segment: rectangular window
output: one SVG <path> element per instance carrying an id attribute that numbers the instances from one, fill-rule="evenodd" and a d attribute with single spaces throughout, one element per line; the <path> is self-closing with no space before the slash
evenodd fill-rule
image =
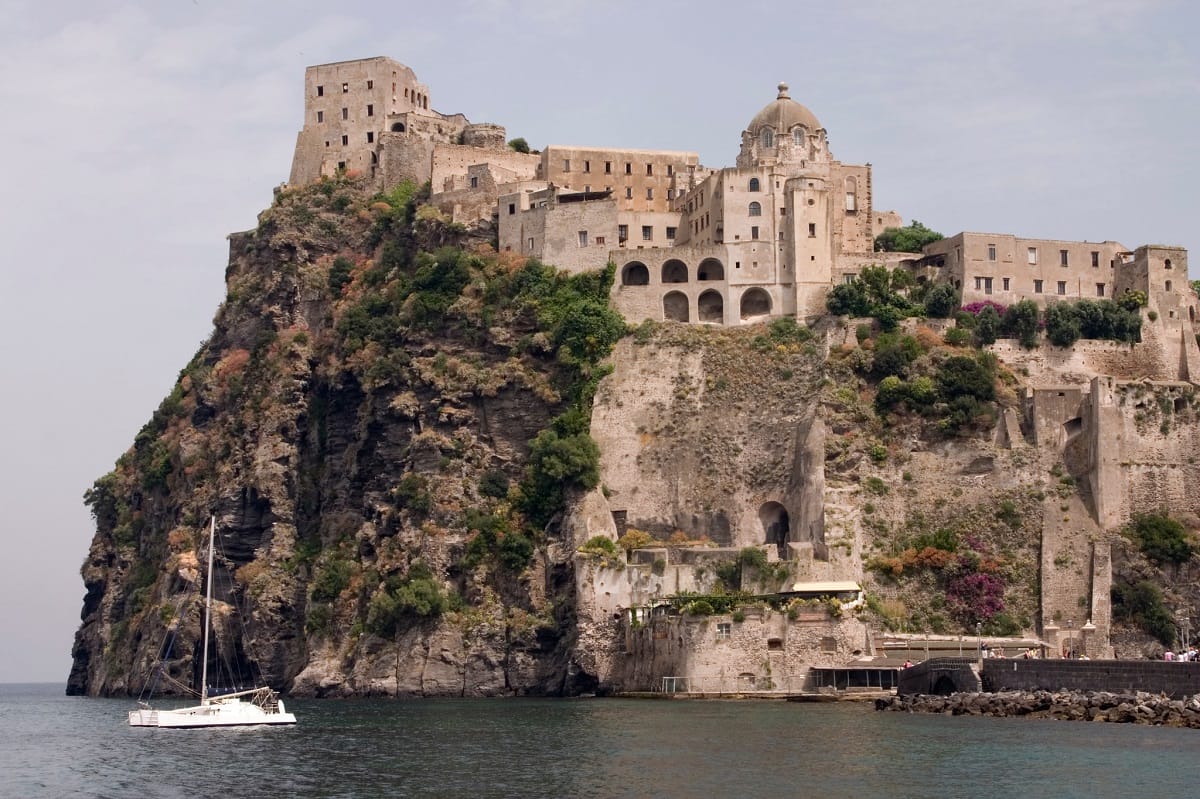
<path id="1" fill-rule="evenodd" d="M 717 640 L 725 640 L 731 637 L 731 622 L 721 622 L 716 625 L 716 636 Z"/>
<path id="2" fill-rule="evenodd" d="M 677 232 L 677 228 L 668 226 L 666 229 L 666 238 L 669 240 L 675 240 Z"/>
<path id="3" fill-rule="evenodd" d="M 625 191 L 625 195 L 626 199 L 631 199 L 632 197 L 632 187 L 626 187 Z"/>
<path id="4" fill-rule="evenodd" d="M 1035 278 L 1034 283 L 1034 292 L 1039 294 L 1043 293 L 1043 281 Z"/>
<path id="5" fill-rule="evenodd" d="M 514 215 L 516 211 L 516 207 L 515 203 L 510 203 L 508 206 L 508 211 L 509 215 Z"/>
<path id="6" fill-rule="evenodd" d="M 366 139 L 367 143 L 374 143 L 374 132 L 366 132 Z"/>
<path id="7" fill-rule="evenodd" d="M 1060 252 L 1060 262 L 1061 266 L 1065 267 L 1069 266 L 1068 250 L 1062 249 Z"/>
<path id="8" fill-rule="evenodd" d="M 1091 264 L 1093 268 L 1099 268 L 1099 259 L 1100 253 L 1097 251 L 1091 251 Z"/>
<path id="9" fill-rule="evenodd" d="M 809 223 L 808 228 L 808 233 L 809 237 L 816 237 L 816 223 Z"/>
<path id="10" fill-rule="evenodd" d="M 629 162 L 625 162 L 625 174 L 630 175 L 632 174 L 632 164 Z"/>
<path id="11" fill-rule="evenodd" d="M 528 241 L 528 249 L 531 253 L 532 252 L 534 247 L 534 240 L 531 236 L 527 241 Z"/>
<path id="12" fill-rule="evenodd" d="M 667 200 L 670 200 L 674 199 L 674 189 L 668 189 L 667 192 Z"/>
<path id="13" fill-rule="evenodd" d="M 368 104 L 366 108 L 366 115 L 369 117 L 373 117 L 373 104 Z"/>
<path id="14" fill-rule="evenodd" d="M 603 236 L 596 236 L 595 239 L 595 244 L 598 246 L 603 246 L 606 242 L 606 238 Z"/>
<path id="15" fill-rule="evenodd" d="M 652 176 L 653 174 L 653 165 L 648 163 L 646 166 L 646 175 L 648 176 Z"/>
<path id="16" fill-rule="evenodd" d="M 1028 264 L 1033 265 L 1037 265 L 1037 247 L 1029 247 L 1027 250 L 1027 256 Z"/>
<path id="17" fill-rule="evenodd" d="M 673 172 L 673 165 L 669 164 L 667 164 L 666 169 L 666 174 L 671 177 L 674 173 Z"/>
<path id="18" fill-rule="evenodd" d="M 992 294 L 993 284 L 993 278 L 989 277 L 984 277 L 984 293 L 989 295 Z"/>
<path id="19" fill-rule="evenodd" d="M 342 86 L 342 90 L 344 94 L 349 92 L 347 91 L 349 91 L 348 83 L 343 83 Z"/>
<path id="20" fill-rule="evenodd" d="M 372 90 L 373 88 L 373 80 L 367 80 L 366 85 L 366 86 L 368 90 Z"/>
<path id="21" fill-rule="evenodd" d="M 1007 277 L 1002 278 L 1003 286 L 1003 291 L 1010 291 L 1010 279 L 1011 278 Z"/>
<path id="22" fill-rule="evenodd" d="M 646 200 L 653 200 L 653 188 L 649 186 L 646 190 Z"/>
<path id="23" fill-rule="evenodd" d="M 569 159 L 564 159 L 563 164 L 563 172 L 569 172 L 571 168 Z"/>
<path id="24" fill-rule="evenodd" d="M 642 226 L 642 238 L 644 241 L 648 241 L 652 240 L 653 236 L 653 230 L 652 226 Z"/>
<path id="25" fill-rule="evenodd" d="M 751 231 L 751 238 L 757 240 L 759 237 L 759 226 L 752 226 Z"/>
<path id="26" fill-rule="evenodd" d="M 996 245 L 992 244 L 988 244 L 988 261 L 996 261 Z"/>
<path id="27" fill-rule="evenodd" d="M 1066 281 L 1057 281 L 1057 295 L 1066 295 Z"/>
<path id="28" fill-rule="evenodd" d="M 317 110 L 317 122 L 319 123 L 323 123 L 324 119 L 324 112 L 319 110 L 318 112 Z"/>
<path id="29" fill-rule="evenodd" d="M 478 188 L 478 176 L 470 176 L 470 188 Z"/>
<path id="30" fill-rule="evenodd" d="M 584 172 L 586 173 L 590 173 L 590 160 L 585 160 L 584 163 Z"/>
<path id="31" fill-rule="evenodd" d="M 324 95 L 323 86 L 319 84 L 316 88 L 317 95 L 318 97 L 322 97 Z"/>
<path id="32" fill-rule="evenodd" d="M 348 144 L 348 135 L 343 135 L 341 138 L 341 142 L 343 146 L 347 146 Z"/>
<path id="33" fill-rule="evenodd" d="M 618 225 L 618 236 L 619 242 L 623 242 L 627 241 L 628 237 L 628 225 L 621 224 L 623 225 Z"/>
<path id="34" fill-rule="evenodd" d="M 1105 283 L 1096 283 L 1096 295 L 1099 297 L 1105 297 Z"/>
<path id="35" fill-rule="evenodd" d="M 579 245 L 582 249 L 588 246 L 588 233 L 586 230 L 578 231 Z"/>
<path id="36" fill-rule="evenodd" d="M 980 276 L 975 276 L 974 280 L 975 286 L 974 286 L 976 290 L 982 290 L 982 284 L 983 278 Z"/>
<path id="37" fill-rule="evenodd" d="M 348 120 L 348 108 L 343 107 L 342 110 L 342 119 L 344 120 Z"/>
<path id="38" fill-rule="evenodd" d="M 605 174 L 611 174 L 612 170 L 612 161 L 605 161 Z"/>

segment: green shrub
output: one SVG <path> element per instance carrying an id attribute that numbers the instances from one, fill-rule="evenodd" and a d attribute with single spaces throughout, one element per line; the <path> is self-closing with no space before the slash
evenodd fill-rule
<path id="1" fill-rule="evenodd" d="M 1162 591 L 1153 583 L 1146 579 L 1135 584 L 1124 581 L 1114 583 L 1111 592 L 1113 614 L 1116 619 L 1134 623 L 1144 631 L 1153 636 L 1166 646 L 1172 646 L 1175 642 L 1175 620 L 1163 603 Z"/>
<path id="2" fill-rule="evenodd" d="M 712 604 L 708 601 L 704 599 L 699 599 L 688 603 L 684 608 L 684 612 L 688 614 L 700 616 L 710 616 L 714 614 L 715 610 Z"/>
<path id="3" fill-rule="evenodd" d="M 929 290 L 924 299 L 924 307 L 926 315 L 931 318 L 950 318 L 960 306 L 960 294 L 951 283 L 939 283 Z"/>
<path id="4" fill-rule="evenodd" d="M 1136 515 L 1128 529 L 1130 537 L 1138 543 L 1143 554 L 1149 559 L 1159 564 L 1179 564 L 1187 562 L 1195 553 L 1196 549 L 1182 524 L 1165 514 Z"/>
<path id="5" fill-rule="evenodd" d="M 428 514 L 432 507 L 432 497 L 427 489 L 428 481 L 424 476 L 418 474 L 410 473 L 404 476 L 393 491 L 393 498 L 398 508 L 406 509 L 418 515 Z"/>
<path id="6" fill-rule="evenodd" d="M 886 483 L 879 477 L 872 476 L 867 478 L 863 481 L 864 488 L 868 493 L 878 495 L 884 495 L 888 493 L 889 489 Z"/>
<path id="7" fill-rule="evenodd" d="M 947 345 L 959 347 L 968 345 L 971 340 L 971 332 L 965 328 L 955 327 L 946 331 L 944 335 L 944 340 Z"/>
<path id="8" fill-rule="evenodd" d="M 350 582 L 353 574 L 353 566 L 348 559 L 332 555 L 321 564 L 310 585 L 310 597 L 316 602 L 329 602 L 337 599 Z"/>
<path id="9" fill-rule="evenodd" d="M 331 263 L 328 279 L 328 285 L 333 296 L 337 297 L 341 296 L 343 288 L 351 281 L 354 264 L 347 258 L 339 256 Z"/>
<path id="10" fill-rule="evenodd" d="M 1007 308 L 1003 317 L 1001 326 L 1004 333 L 1009 336 L 1017 338 L 1021 346 L 1026 349 L 1032 349 L 1037 347 L 1041 313 L 1037 303 L 1032 300 L 1021 300 Z"/>
<path id="11" fill-rule="evenodd" d="M 482 495 L 494 498 L 501 499 L 507 496 L 510 483 L 508 476 L 503 470 L 496 468 L 487 470 L 481 479 L 479 485 L 479 490 Z"/>
<path id="12" fill-rule="evenodd" d="M 619 549 L 615 541 L 603 535 L 597 535 L 587 540 L 579 549 L 579 551 L 614 555 L 618 554 Z"/>

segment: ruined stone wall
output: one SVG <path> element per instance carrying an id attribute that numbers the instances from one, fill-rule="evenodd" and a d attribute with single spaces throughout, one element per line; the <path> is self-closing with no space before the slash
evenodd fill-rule
<path id="1" fill-rule="evenodd" d="M 432 173 L 432 158 L 435 144 L 429 140 L 400 133 L 382 133 L 380 139 L 378 154 L 378 179 L 381 190 L 386 191 L 407 180 L 420 184 L 430 181 Z"/>
<path id="2" fill-rule="evenodd" d="M 693 152 L 615 148 L 593 148 L 550 145 L 541 152 L 542 178 L 560 188 L 578 192 L 611 190 L 620 211 L 665 213 L 672 210 L 678 180 L 685 177 L 699 162 L 699 155 Z"/>
<path id="3" fill-rule="evenodd" d="M 539 157 L 510 150 L 499 150 L 455 144 L 435 144 L 432 151 L 430 180 L 434 193 L 456 189 L 455 179 L 468 178 L 468 169 L 473 165 L 487 164 L 510 172 L 516 180 L 531 180 L 536 177 Z"/>

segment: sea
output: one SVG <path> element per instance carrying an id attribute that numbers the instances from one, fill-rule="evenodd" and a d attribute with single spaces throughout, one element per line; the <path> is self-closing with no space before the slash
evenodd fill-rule
<path id="1" fill-rule="evenodd" d="M 67 697 L 61 684 L 0 684 L 0 797 L 78 797 L 468 797 L 677 797 L 690 799 L 815 797 L 821 799 L 980 797 L 1124 798 L 1200 796 L 1200 731 L 1097 723 L 920 715 L 875 711 L 870 702 L 806 703 L 748 700 L 650 700 L 599 698 L 559 699 L 287 700 L 300 722 L 290 727 L 178 730 L 128 727 L 125 716 L 132 700 Z"/>

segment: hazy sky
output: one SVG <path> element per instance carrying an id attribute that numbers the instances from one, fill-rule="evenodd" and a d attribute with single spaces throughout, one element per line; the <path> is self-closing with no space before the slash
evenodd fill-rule
<path id="1" fill-rule="evenodd" d="M 876 209 L 895 209 L 948 235 L 965 229 L 1064 239 L 1176 244 L 1200 253 L 1194 196 L 1200 176 L 1195 149 L 1200 123 L 1200 7 L 1187 2 L 1115 0 L 773 2 L 522 0 L 410 2 L 0 0 L 0 148 L 4 161 L 1 225 L 0 344 L 4 370 L 0 469 L 0 681 L 65 681 L 84 588 L 78 574 L 94 530 L 80 495 L 126 449 L 206 335 L 224 292 L 225 234 L 250 227 L 286 176 L 302 114 L 303 69 L 311 64 L 387 54 L 409 65 L 430 89 L 432 108 L 501 124 L 537 148 L 551 143 L 694 150 L 706 166 L 732 166 L 744 126 L 785 81 L 827 128 L 834 156 L 849 163 L 872 162 Z"/>

